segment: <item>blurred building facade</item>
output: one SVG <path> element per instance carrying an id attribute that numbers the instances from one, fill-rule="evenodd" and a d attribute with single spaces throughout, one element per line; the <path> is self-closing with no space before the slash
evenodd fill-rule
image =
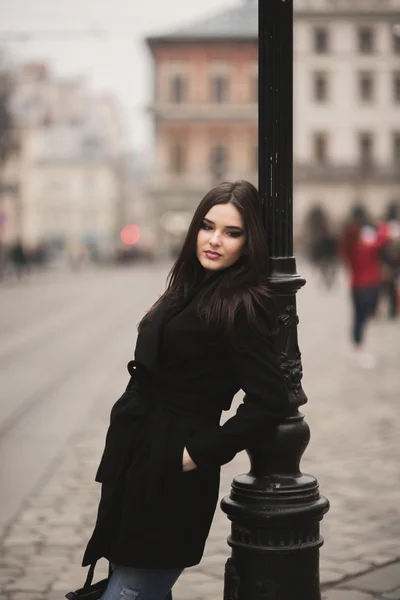
<path id="1" fill-rule="evenodd" d="M 257 176 L 257 44 L 255 36 L 257 29 L 257 3 L 247 3 L 231 11 L 166 36 L 154 37 L 148 40 L 154 59 L 154 100 L 151 108 L 154 120 L 156 162 L 151 184 L 151 192 L 158 215 L 159 230 L 158 243 L 161 249 L 168 247 L 172 252 L 178 246 L 196 205 L 207 190 L 220 181 L 241 178 L 256 182 Z"/>
<path id="2" fill-rule="evenodd" d="M 112 97 L 90 94 L 83 78 L 60 79 L 53 76 L 46 65 L 41 63 L 30 63 L 23 66 L 15 73 L 12 99 L 13 135 L 18 151 L 13 153 L 7 162 L 4 175 L 9 185 L 9 192 L 2 195 L 3 210 L 8 218 L 3 233 L 3 243 L 10 244 L 19 238 L 27 248 L 33 250 L 44 246 L 54 250 L 75 252 L 80 248 L 98 256 L 111 254 L 116 245 L 120 226 L 123 221 L 124 190 L 122 160 L 123 154 L 123 133 L 120 110 Z"/>
<path id="3" fill-rule="evenodd" d="M 400 201 L 400 0 L 296 0 L 295 23 L 294 107 L 295 207 L 298 225 L 302 222 L 310 206 L 321 204 L 336 221 L 341 220 L 354 204 L 363 204 L 375 218 L 381 217 L 390 201 Z"/>
<path id="4" fill-rule="evenodd" d="M 335 220 L 340 221 L 354 203 L 364 203 L 375 216 L 380 216 L 388 203 L 400 198 L 400 0 L 297 0 L 295 4 L 294 59 L 294 150 L 295 176 L 295 228 L 298 233 L 310 208 L 317 204 L 323 205 Z M 230 9 L 180 30 L 146 39 L 154 59 L 154 99 L 151 107 L 155 138 L 155 163 L 150 190 L 158 213 L 159 242 L 163 249 L 178 244 L 195 206 L 207 190 L 219 181 L 243 178 L 257 182 L 257 1 L 246 0 Z"/>

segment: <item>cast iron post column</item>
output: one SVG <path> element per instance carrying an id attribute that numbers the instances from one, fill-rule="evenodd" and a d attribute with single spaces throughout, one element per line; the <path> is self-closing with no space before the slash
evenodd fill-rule
<path id="1" fill-rule="evenodd" d="M 278 321 L 280 328 L 277 341 L 277 350 L 282 370 L 287 381 L 292 407 L 291 413 L 276 428 L 266 433 L 264 442 L 260 446 L 248 449 L 251 463 L 250 473 L 234 478 L 230 496 L 223 499 L 221 506 L 232 522 L 231 534 L 227 541 L 232 548 L 232 556 L 226 563 L 224 600 L 320 600 L 319 567 L 319 548 L 323 542 L 319 530 L 319 523 L 330 504 L 320 495 L 316 478 L 300 472 L 300 461 L 309 441 L 309 428 L 298 408 L 308 400 L 301 386 L 302 372 L 301 357 L 297 340 L 296 294 L 306 281 L 297 274 L 293 250 L 293 221 L 292 217 L 293 165 L 293 121 L 292 116 L 293 94 L 293 0 L 259 0 L 259 185 L 271 255 L 270 274 L 270 285 L 276 300 Z"/>

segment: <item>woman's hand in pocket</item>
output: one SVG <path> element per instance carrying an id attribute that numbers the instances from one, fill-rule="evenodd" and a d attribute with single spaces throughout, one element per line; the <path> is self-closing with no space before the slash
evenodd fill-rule
<path id="1" fill-rule="evenodd" d="M 197 466 L 192 459 L 189 454 L 186 448 L 184 448 L 184 450 L 182 460 L 182 468 L 184 472 L 187 472 L 193 470 L 197 468 Z"/>

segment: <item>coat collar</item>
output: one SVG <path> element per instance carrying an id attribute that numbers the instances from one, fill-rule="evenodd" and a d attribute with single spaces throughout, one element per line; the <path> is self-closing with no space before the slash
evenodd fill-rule
<path id="1" fill-rule="evenodd" d="M 168 320 L 185 309 L 192 304 L 198 294 L 210 286 L 220 274 L 218 271 L 192 288 L 184 303 L 181 304 L 177 310 L 172 309 L 171 302 L 166 300 L 157 308 L 148 322 L 138 336 L 135 352 L 135 361 L 146 367 L 150 372 L 156 369 L 161 348 L 163 329 Z"/>

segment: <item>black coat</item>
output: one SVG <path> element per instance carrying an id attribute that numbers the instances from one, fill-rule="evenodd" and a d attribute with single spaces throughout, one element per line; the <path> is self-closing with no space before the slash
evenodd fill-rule
<path id="1" fill-rule="evenodd" d="M 272 338 L 262 337 L 251 328 L 243 311 L 237 317 L 234 344 L 230 337 L 204 327 L 196 312 L 196 295 L 178 313 L 170 314 L 160 307 L 139 334 L 134 359 L 128 366 L 132 376 L 126 391 L 113 407 L 104 453 L 95 480 L 103 484 L 96 525 L 83 559 L 84 567 L 102 556 L 119 565 L 147 568 L 183 568 L 197 564 L 201 559 L 215 510 L 219 491 L 220 466 L 230 461 L 236 454 L 264 435 L 274 421 L 288 412 L 289 400 L 287 387 L 277 359 Z M 235 416 L 220 427 L 219 422 L 222 411 L 230 408 L 233 397 L 242 388 L 246 395 Z M 185 473 L 182 469 L 182 455 L 185 446 L 198 467 Z"/>

